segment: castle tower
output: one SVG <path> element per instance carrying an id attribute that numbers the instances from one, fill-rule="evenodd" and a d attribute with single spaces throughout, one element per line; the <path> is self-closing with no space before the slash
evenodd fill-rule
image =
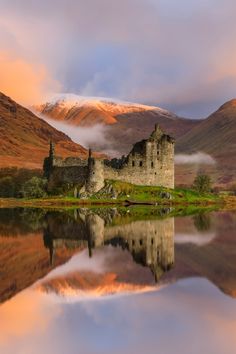
<path id="1" fill-rule="evenodd" d="M 89 193 L 95 193 L 97 192 L 104 187 L 104 161 L 99 159 L 93 158 L 91 149 L 89 149 L 88 168 L 88 176 L 86 182 L 86 191 Z"/>
<path id="2" fill-rule="evenodd" d="M 50 144 L 49 157 L 52 161 L 55 155 L 55 147 L 53 142 L 51 141 L 50 140 Z"/>
<path id="3" fill-rule="evenodd" d="M 51 141 L 50 140 L 49 156 L 44 159 L 44 163 L 43 167 L 44 175 L 45 178 L 49 179 L 50 175 L 52 171 L 54 162 L 55 154 L 55 150 L 54 143 Z"/>

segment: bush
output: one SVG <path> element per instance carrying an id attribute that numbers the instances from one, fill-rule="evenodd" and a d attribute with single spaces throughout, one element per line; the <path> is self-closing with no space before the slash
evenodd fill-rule
<path id="1" fill-rule="evenodd" d="M 207 175 L 198 175 L 195 179 L 193 184 L 193 188 L 200 193 L 206 193 L 211 191 L 212 185 L 211 178 Z"/>
<path id="2" fill-rule="evenodd" d="M 46 196 L 47 194 L 46 190 L 47 184 L 47 180 L 43 178 L 38 177 L 34 176 L 36 177 L 33 177 L 24 184 L 21 193 L 22 197 L 29 198 L 41 198 Z"/>
<path id="3" fill-rule="evenodd" d="M 40 177 L 42 177 L 42 171 L 40 170 L 30 170 L 22 168 L 12 167 L 8 167 L 10 168 L 4 168 L 0 169 L 0 197 L 18 197 L 22 196 L 22 190 L 25 183 L 33 177 L 35 176 Z"/>
<path id="4" fill-rule="evenodd" d="M 4 197 L 5 198 L 10 197 L 14 197 L 15 193 L 15 189 L 16 187 L 12 177 L 3 177 L 1 178 L 0 179 L 0 197 Z"/>

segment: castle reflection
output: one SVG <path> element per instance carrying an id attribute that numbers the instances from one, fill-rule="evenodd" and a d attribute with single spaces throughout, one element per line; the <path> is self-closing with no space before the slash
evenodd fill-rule
<path id="1" fill-rule="evenodd" d="M 89 255 L 92 257 L 93 249 L 108 245 L 121 248 L 130 252 L 135 262 L 142 265 L 150 268 L 156 281 L 158 281 L 164 272 L 170 270 L 174 263 L 174 217 L 167 218 L 168 210 L 162 210 L 158 218 L 156 216 L 149 220 L 136 220 L 128 215 L 120 215 L 117 209 L 101 209 L 97 212 L 89 209 L 80 209 L 74 211 L 73 215 L 64 213 L 52 212 L 48 212 L 45 217 L 44 238 L 44 245 L 49 249 L 50 263 L 53 265 L 57 250 L 64 247 L 70 249 L 79 249 L 88 248 Z"/>

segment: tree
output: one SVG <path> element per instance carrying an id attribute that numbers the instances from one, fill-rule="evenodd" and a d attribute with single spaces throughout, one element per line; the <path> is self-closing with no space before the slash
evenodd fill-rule
<path id="1" fill-rule="evenodd" d="M 21 193 L 23 197 L 28 198 L 39 198 L 43 197 L 47 195 L 46 190 L 47 184 L 47 180 L 42 178 L 36 177 L 37 176 L 31 178 L 31 179 L 24 183 Z"/>
<path id="2" fill-rule="evenodd" d="M 7 177 L 9 176 L 0 178 L 0 197 L 14 197 L 15 189 L 15 185 L 13 180 L 12 177 Z"/>
<path id="3" fill-rule="evenodd" d="M 212 185 L 211 178 L 207 175 L 203 174 L 199 174 L 195 179 L 193 184 L 193 188 L 200 193 L 206 193 L 211 191 Z"/>
<path id="4" fill-rule="evenodd" d="M 211 227 L 211 222 L 210 215 L 205 213 L 199 213 L 193 217 L 195 227 L 196 227 L 198 231 L 203 232 L 208 231 Z"/>

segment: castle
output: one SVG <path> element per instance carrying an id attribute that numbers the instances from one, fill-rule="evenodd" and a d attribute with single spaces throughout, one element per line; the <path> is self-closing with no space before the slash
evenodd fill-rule
<path id="1" fill-rule="evenodd" d="M 129 154 L 119 159 L 106 160 L 93 157 L 90 149 L 88 160 L 83 160 L 79 158 L 69 157 L 65 159 L 55 156 L 54 147 L 53 143 L 50 143 L 50 150 L 49 155 L 44 161 L 44 174 L 49 182 L 49 186 L 57 186 L 65 184 L 72 184 L 78 188 L 82 188 L 86 193 L 96 193 L 105 186 L 105 180 L 117 180 L 131 183 L 136 185 L 159 186 L 170 188 L 174 188 L 174 139 L 163 132 L 159 125 L 156 125 L 154 130 L 148 139 L 136 143 Z"/>
<path id="2" fill-rule="evenodd" d="M 153 274 L 157 282 L 164 272 L 168 271 L 174 265 L 174 217 L 166 218 L 169 212 L 167 208 L 163 217 L 159 216 L 154 220 L 138 220 L 122 224 L 116 223 L 113 226 L 113 220 L 120 217 L 119 212 L 114 208 L 111 209 L 106 209 L 106 212 L 99 215 L 99 212 L 96 213 L 89 209 L 82 209 L 74 210 L 74 214 L 58 213 L 52 211 L 47 213 L 45 217 L 44 236 L 44 245 L 49 249 L 50 263 L 52 264 L 55 256 L 58 249 L 62 248 L 79 249 L 88 248 L 90 257 L 92 257 L 93 251 L 98 248 L 108 245 L 119 246 L 124 250 L 128 250 L 136 263 L 149 267 Z"/>

